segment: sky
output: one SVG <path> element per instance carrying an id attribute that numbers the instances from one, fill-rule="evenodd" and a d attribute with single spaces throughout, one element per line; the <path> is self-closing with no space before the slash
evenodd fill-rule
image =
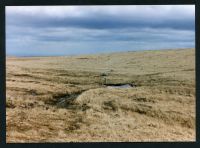
<path id="1" fill-rule="evenodd" d="M 91 54 L 115 52 L 135 51 L 140 50 L 187 48 L 195 48 L 195 5 L 145 5 L 127 5 L 121 6 L 117 6 L 6 6 L 6 54 L 9 56 L 63 56 L 68 55 Z"/>

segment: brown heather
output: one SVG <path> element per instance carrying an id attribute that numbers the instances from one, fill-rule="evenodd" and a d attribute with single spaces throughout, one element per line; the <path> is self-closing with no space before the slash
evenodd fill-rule
<path id="1" fill-rule="evenodd" d="M 87 142 L 134 141 L 195 141 L 195 127 L 195 119 L 195 49 L 177 49 L 175 50 L 159 50 L 105 54 L 73 56 L 67 57 L 29 57 L 23 58 L 11 57 L 7 57 L 6 62 L 6 130 L 7 142 Z M 110 85 L 129 84 L 136 87 L 124 88 L 117 88 L 107 87 L 108 83 Z"/>

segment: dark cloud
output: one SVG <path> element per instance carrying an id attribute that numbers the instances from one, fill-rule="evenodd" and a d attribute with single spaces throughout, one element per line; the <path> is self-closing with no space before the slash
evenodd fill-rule
<path id="1" fill-rule="evenodd" d="M 96 29 L 111 29 L 132 28 L 142 28 L 146 27 L 153 28 L 168 28 L 184 30 L 194 30 L 195 26 L 194 17 L 189 18 L 185 18 L 181 16 L 177 19 L 169 18 L 171 17 L 152 18 L 152 16 L 145 17 L 145 18 L 126 16 L 121 15 L 117 16 L 113 16 L 105 14 L 101 14 L 96 13 L 98 14 L 89 14 L 88 16 L 76 17 L 70 16 L 72 17 L 61 17 L 63 18 L 48 16 L 30 16 L 26 14 L 16 15 L 18 14 L 12 14 L 8 15 L 7 20 L 7 24 L 11 24 L 17 26 L 27 27 L 42 28 L 52 27 L 50 28 L 64 27 L 85 28 Z"/>

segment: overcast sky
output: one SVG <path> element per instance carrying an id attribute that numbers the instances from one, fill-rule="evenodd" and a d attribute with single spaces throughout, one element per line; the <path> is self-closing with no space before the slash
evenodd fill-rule
<path id="1" fill-rule="evenodd" d="M 179 5 L 153 6 L 146 5 L 148 6 L 6 6 L 6 51 L 7 55 L 20 56 L 50 56 L 65 55 L 86 54 L 90 54 L 106 52 L 129 51 L 137 50 L 156 49 L 195 47 L 195 6 L 191 5 Z"/>

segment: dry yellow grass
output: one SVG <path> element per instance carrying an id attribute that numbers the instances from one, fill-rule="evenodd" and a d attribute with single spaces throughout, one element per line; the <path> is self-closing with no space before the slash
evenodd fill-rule
<path id="1" fill-rule="evenodd" d="M 196 127 L 195 122 L 195 49 L 177 49 L 175 50 L 167 50 L 132 52 L 92 55 L 88 55 L 65 57 L 32 57 L 23 58 L 7 57 L 6 62 L 6 96 L 6 120 L 7 142 L 72 142 L 123 141 L 195 141 L 195 131 Z M 128 84 L 136 86 L 128 88 L 110 88 L 105 85 L 111 85 Z"/>

